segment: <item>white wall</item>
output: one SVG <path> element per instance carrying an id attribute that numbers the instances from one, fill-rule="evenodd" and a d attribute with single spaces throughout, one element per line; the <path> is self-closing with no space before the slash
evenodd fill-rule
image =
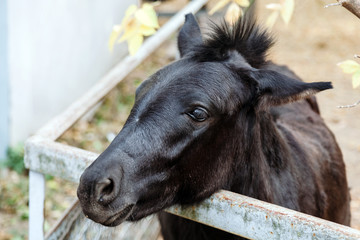
<path id="1" fill-rule="evenodd" d="M 134 0 L 110 0 L 106 1 L 94 0 L 7 0 L 7 55 L 8 77 L 10 89 L 10 108 L 9 116 L 10 120 L 9 133 L 10 138 L 9 143 L 14 144 L 24 140 L 53 117 L 61 112 L 88 89 L 108 71 L 124 55 L 126 50 L 125 45 L 118 45 L 111 54 L 106 46 L 114 24 L 120 23 L 127 6 L 138 1 Z"/>
<path id="2" fill-rule="evenodd" d="M 7 8 L 5 0 L 0 0 L 0 160 L 5 156 L 7 143 L 9 138 L 9 128 L 8 130 L 9 122 L 9 92 L 7 59 L 7 40 L 6 36 L 7 30 L 7 14 L 6 10 Z"/>

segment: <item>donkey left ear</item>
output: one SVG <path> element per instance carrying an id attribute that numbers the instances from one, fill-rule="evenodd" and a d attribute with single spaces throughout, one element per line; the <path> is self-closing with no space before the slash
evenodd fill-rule
<path id="1" fill-rule="evenodd" d="M 180 52 L 180 56 L 182 57 L 188 53 L 189 52 L 190 52 L 192 47 L 198 45 L 202 43 L 202 38 L 200 29 L 198 24 L 193 14 L 190 13 L 185 16 L 185 22 L 179 33 L 178 38 L 178 47 Z"/>
<path id="2" fill-rule="evenodd" d="M 261 70 L 250 71 L 250 76 L 258 82 L 258 87 L 260 100 L 260 104 L 270 105 L 271 106 L 284 104 L 299 100 L 321 91 L 332 88 L 331 82 L 320 82 L 306 83 L 277 72 L 270 70 L 259 69 Z"/>

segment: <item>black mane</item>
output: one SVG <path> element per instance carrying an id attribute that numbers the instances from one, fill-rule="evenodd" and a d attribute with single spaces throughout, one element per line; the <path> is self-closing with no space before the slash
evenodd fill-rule
<path id="1" fill-rule="evenodd" d="M 256 23 L 255 17 L 250 15 L 251 11 L 241 18 L 233 25 L 229 24 L 224 20 L 219 24 L 212 22 L 210 31 L 206 36 L 203 43 L 194 47 L 193 56 L 199 61 L 226 61 L 229 57 L 229 52 L 235 50 L 243 56 L 252 67 L 257 68 L 261 67 L 266 61 L 267 50 L 272 46 L 274 42 L 273 39 L 266 30 L 258 26 Z"/>

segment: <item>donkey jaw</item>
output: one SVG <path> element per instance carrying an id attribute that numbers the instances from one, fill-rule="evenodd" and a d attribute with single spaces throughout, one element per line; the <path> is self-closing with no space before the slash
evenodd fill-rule
<path id="1" fill-rule="evenodd" d="M 130 217 L 133 211 L 135 205 L 133 204 L 131 204 L 125 207 L 120 211 L 107 218 L 104 222 L 98 222 L 104 226 L 113 227 L 117 226 L 126 220 Z"/>

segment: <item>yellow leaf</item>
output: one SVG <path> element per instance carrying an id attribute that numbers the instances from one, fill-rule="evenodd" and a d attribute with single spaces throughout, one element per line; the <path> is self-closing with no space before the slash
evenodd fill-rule
<path id="1" fill-rule="evenodd" d="M 135 55 L 137 51 L 138 51 L 141 46 L 143 42 L 143 36 L 140 34 L 135 34 L 132 38 L 128 39 L 128 47 L 130 55 Z"/>
<path id="2" fill-rule="evenodd" d="M 119 40 L 119 42 L 122 42 L 131 38 L 136 34 L 138 33 L 140 28 L 140 24 L 134 19 L 130 20 L 126 26 L 125 25 L 124 33 Z"/>
<path id="3" fill-rule="evenodd" d="M 113 30 L 111 34 L 109 39 L 108 46 L 109 50 L 112 51 L 116 40 L 119 36 L 121 32 L 122 28 L 120 25 L 115 25 L 113 28 Z"/>
<path id="4" fill-rule="evenodd" d="M 137 11 L 138 7 L 135 5 L 130 5 L 126 11 L 125 14 L 124 18 L 122 20 L 121 25 L 124 29 L 125 27 L 131 19 L 132 15 Z"/>
<path id="5" fill-rule="evenodd" d="M 220 0 L 209 12 L 210 15 L 212 15 L 219 10 L 226 6 L 230 1 L 231 0 Z"/>
<path id="6" fill-rule="evenodd" d="M 273 27 L 279 15 L 279 12 L 277 11 L 273 11 L 269 16 L 266 21 L 266 25 L 270 30 Z"/>
<path id="7" fill-rule="evenodd" d="M 284 5 L 282 5 L 278 3 L 269 3 L 271 4 L 267 4 L 266 7 L 267 9 L 274 10 L 281 10 L 283 6 Z"/>
<path id="8" fill-rule="evenodd" d="M 360 70 L 359 70 L 353 74 L 352 79 L 352 84 L 353 88 L 356 88 L 360 86 Z"/>
<path id="9" fill-rule="evenodd" d="M 233 24 L 240 18 L 243 12 L 242 11 L 241 7 L 240 7 L 235 3 L 231 3 L 231 4 L 227 10 L 226 14 L 225 15 L 225 19 L 228 23 Z"/>
<path id="10" fill-rule="evenodd" d="M 135 13 L 138 8 L 136 5 L 133 4 L 129 6 L 125 13 L 124 19 L 126 19 L 130 17 L 133 13 Z"/>
<path id="11" fill-rule="evenodd" d="M 116 40 L 119 36 L 122 31 L 123 33 L 118 42 L 127 41 L 128 45 L 129 52 L 132 56 L 136 53 L 142 44 L 145 36 L 149 36 L 155 33 L 157 28 L 159 27 L 157 16 L 155 11 L 152 5 L 148 4 L 143 4 L 142 8 L 138 9 L 136 5 L 132 5 L 127 9 L 124 17 L 120 26 L 115 26 L 109 40 L 109 49 L 112 50 Z"/>
<path id="12" fill-rule="evenodd" d="M 352 74 L 360 70 L 360 65 L 356 62 L 353 60 L 347 60 L 342 62 L 341 62 L 337 64 L 342 70 L 343 72 L 348 74 Z"/>
<path id="13" fill-rule="evenodd" d="M 141 25 L 140 28 L 139 32 L 144 36 L 148 36 L 153 35 L 156 31 L 156 29 L 154 28 L 143 25 Z"/>
<path id="14" fill-rule="evenodd" d="M 137 21 L 144 25 L 155 28 L 158 28 L 159 26 L 157 18 L 156 13 L 153 8 L 150 4 L 144 4 L 142 8 L 135 12 L 135 17 Z"/>
<path id="15" fill-rule="evenodd" d="M 250 3 L 249 0 L 234 0 L 239 6 L 247 8 L 245 7 L 249 7 Z"/>
<path id="16" fill-rule="evenodd" d="M 283 6 L 281 10 L 281 16 L 285 23 L 288 24 L 290 21 L 294 10 L 294 6 L 295 4 L 294 0 L 283 0 L 282 6 Z"/>
<path id="17" fill-rule="evenodd" d="M 152 20 L 153 24 L 154 22 L 154 27 L 158 28 L 159 26 L 158 22 L 158 18 L 155 9 L 154 11 L 154 7 L 150 4 L 145 3 L 143 6 L 143 9 Z"/>

